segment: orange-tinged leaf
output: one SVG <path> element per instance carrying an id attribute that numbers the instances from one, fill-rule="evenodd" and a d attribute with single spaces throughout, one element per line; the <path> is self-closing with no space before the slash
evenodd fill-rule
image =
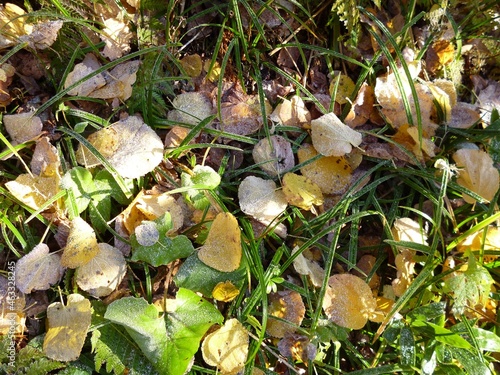
<path id="1" fill-rule="evenodd" d="M 75 217 L 70 224 L 70 229 L 66 245 L 61 258 L 61 264 L 65 267 L 72 268 L 76 268 L 84 265 L 91 261 L 100 251 L 97 243 L 97 239 L 94 231 L 89 224 L 79 217 Z"/>
<path id="2" fill-rule="evenodd" d="M 308 178 L 320 187 L 323 194 L 341 194 L 346 191 L 351 182 L 352 174 L 352 168 L 344 157 L 322 157 L 300 168 L 302 175 Z M 299 162 L 303 163 L 315 157 L 318 153 L 313 146 L 305 144 L 298 151 Z"/>
<path id="3" fill-rule="evenodd" d="M 220 329 L 206 336 L 201 346 L 203 358 L 208 365 L 217 366 L 221 374 L 226 375 L 233 375 L 244 369 L 245 363 L 248 355 L 249 337 L 247 330 L 243 326 L 237 319 L 228 319 Z"/>
<path id="4" fill-rule="evenodd" d="M 82 349 L 91 321 L 91 306 L 90 301 L 79 294 L 72 294 L 68 296 L 66 307 L 59 302 L 51 304 L 47 310 L 47 315 L 48 327 L 43 344 L 43 350 L 47 357 L 60 361 L 72 361 L 78 359 Z"/>
<path id="5" fill-rule="evenodd" d="M 290 99 L 284 99 L 282 103 L 278 104 L 275 109 L 270 116 L 270 119 L 275 122 L 288 126 L 302 127 L 305 124 L 309 123 L 311 120 L 311 115 L 304 102 L 300 96 L 295 95 Z"/>
<path id="6" fill-rule="evenodd" d="M 292 173 L 286 173 L 283 177 L 282 184 L 283 192 L 289 204 L 296 206 L 305 210 L 312 210 L 314 205 L 321 205 L 324 201 L 323 195 L 318 185 L 306 177 Z"/>
<path id="7" fill-rule="evenodd" d="M 328 318 L 335 323 L 343 327 L 354 329 L 360 329 L 364 327 L 368 320 L 373 314 L 377 307 L 377 303 L 368 284 L 359 277 L 349 274 L 336 274 L 328 279 L 328 287 L 323 302 L 323 308 Z"/>
<path id="8" fill-rule="evenodd" d="M 227 281 L 218 283 L 214 288 L 212 292 L 213 298 L 219 301 L 224 302 L 230 302 L 238 296 L 240 292 L 238 288 L 230 281 Z"/>
<path id="9" fill-rule="evenodd" d="M 414 268 L 416 263 L 414 259 L 415 251 L 407 249 L 402 249 L 396 256 L 395 260 L 395 264 L 397 271 L 397 278 L 392 281 L 392 286 L 395 296 L 401 297 L 411 284 L 413 280 L 413 276 L 415 272 Z"/>
<path id="10" fill-rule="evenodd" d="M 231 213 L 223 212 L 217 215 L 210 228 L 206 241 L 199 251 L 198 256 L 201 261 L 207 265 L 222 272 L 232 272 L 239 268 L 242 256 L 241 239 L 241 232 L 236 218 Z"/>
<path id="11" fill-rule="evenodd" d="M 492 200 L 499 188 L 500 180 L 499 171 L 494 167 L 492 159 L 489 154 L 481 150 L 473 149 L 460 149 L 451 156 L 459 169 L 457 183 L 462 186 L 467 188 L 482 197 L 487 202 Z M 476 203 L 475 199 L 464 193 L 463 195 L 464 200 L 469 203 Z"/>

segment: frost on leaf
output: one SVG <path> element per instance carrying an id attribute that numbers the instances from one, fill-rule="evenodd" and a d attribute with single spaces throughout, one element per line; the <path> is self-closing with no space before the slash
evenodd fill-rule
<path id="1" fill-rule="evenodd" d="M 265 180 L 261 178 L 253 176 L 247 176 L 241 183 L 238 189 L 239 204 L 242 211 L 246 214 L 251 216 L 265 224 L 269 224 L 286 209 L 287 205 L 286 199 L 282 191 L 278 190 L 274 181 L 270 180 Z"/>
<path id="2" fill-rule="evenodd" d="M 92 53 L 88 53 L 82 62 L 75 65 L 74 69 L 69 73 L 64 84 L 65 89 L 69 87 L 95 71 L 101 67 L 101 65 L 97 59 Z M 100 73 L 95 76 L 86 80 L 68 92 L 69 95 L 76 96 L 87 96 L 92 92 L 104 86 L 106 83 L 103 73 Z"/>
<path id="3" fill-rule="evenodd" d="M 43 344 L 43 350 L 46 356 L 52 359 L 60 361 L 73 361 L 79 358 L 91 321 L 92 314 L 90 301 L 79 294 L 71 294 L 68 297 L 66 306 L 58 302 L 49 305 L 47 312 L 47 330 Z"/>
<path id="4" fill-rule="evenodd" d="M 3 120 L 5 127 L 5 129 L 11 138 L 11 143 L 15 145 L 32 140 L 41 135 L 43 125 L 41 119 L 32 112 L 23 113 L 3 116 Z"/>
<path id="5" fill-rule="evenodd" d="M 345 192 L 350 185 L 352 178 L 352 168 L 344 157 L 322 157 L 305 165 L 300 168 L 301 174 L 319 186 L 323 194 L 341 194 Z M 319 154 L 312 145 L 304 144 L 298 151 L 298 155 L 299 163 L 304 163 L 317 156 Z"/>
<path id="6" fill-rule="evenodd" d="M 271 336 L 280 338 L 284 337 L 286 333 L 293 333 L 301 324 L 305 314 L 305 306 L 299 293 L 291 290 L 280 291 L 269 295 L 268 319 L 266 329 L 266 333 Z"/>
<path id="7" fill-rule="evenodd" d="M 270 116 L 271 120 L 277 123 L 287 126 L 301 127 L 311 121 L 311 115 L 309 111 L 306 107 L 304 102 L 301 97 L 296 95 L 289 99 L 284 99 L 282 103 L 278 104 L 275 109 Z"/>
<path id="8" fill-rule="evenodd" d="M 156 132 L 143 122 L 141 118 L 137 116 L 131 116 L 126 119 L 115 123 L 89 136 L 88 140 L 115 169 L 122 177 L 134 179 L 145 175 L 153 170 L 163 160 L 163 144 Z M 80 145 L 77 151 L 77 161 L 81 164 L 87 167 L 99 165 L 100 161 L 84 146 Z"/>
<path id="9" fill-rule="evenodd" d="M 361 329 L 374 314 L 377 307 L 377 303 L 368 284 L 359 277 L 349 274 L 337 274 L 329 278 L 328 285 L 322 304 L 324 312 L 331 321 L 340 326 L 352 329 Z"/>
<path id="10" fill-rule="evenodd" d="M 64 269 L 61 265 L 61 259 L 59 254 L 53 253 L 49 254 L 49 247 L 45 244 L 41 243 L 34 247 L 29 253 L 25 255 L 17 261 L 15 274 L 16 278 L 16 285 L 19 290 L 26 294 L 30 293 L 34 290 L 44 290 L 49 289 L 51 285 L 58 283 L 64 272 Z"/>
<path id="11" fill-rule="evenodd" d="M 261 109 L 261 105 L 257 95 L 253 96 L 245 96 L 242 101 L 234 102 L 226 102 L 222 103 L 221 112 L 221 130 L 229 133 L 241 135 L 248 135 L 256 132 L 263 126 L 263 119 Z M 264 104 L 267 110 L 269 110 L 267 100 Z"/>
<path id="12" fill-rule="evenodd" d="M 182 207 L 177 202 L 173 196 L 167 193 L 157 194 L 145 194 L 142 190 L 129 205 L 120 215 L 123 220 L 124 225 L 129 234 L 133 234 L 135 230 L 144 220 L 151 221 L 163 216 L 167 211 L 170 215 L 173 226 L 169 233 L 169 234 L 177 232 L 183 225 L 184 219 L 184 215 Z"/>
<path id="13" fill-rule="evenodd" d="M 494 167 L 492 159 L 489 154 L 481 150 L 473 149 L 460 149 L 451 156 L 455 162 L 458 169 L 459 169 L 457 181 L 458 184 L 472 191 L 483 198 L 484 201 L 488 202 L 492 200 L 499 188 L 500 179 L 498 170 Z M 464 200 L 468 203 L 474 203 L 477 201 L 467 194 L 463 194 Z"/>
<path id="14" fill-rule="evenodd" d="M 207 96 L 199 92 L 189 92 L 187 93 L 183 93 L 175 97 L 172 103 L 174 109 L 168 113 L 168 120 L 178 123 L 185 124 L 196 125 L 213 114 L 213 107 L 211 102 Z"/>
<path id="15" fill-rule="evenodd" d="M 6 182 L 5 185 L 10 192 L 18 199 L 33 209 L 40 209 L 50 199 L 59 192 L 59 178 L 52 176 L 34 176 L 30 174 L 21 174 L 13 181 Z"/>
<path id="16" fill-rule="evenodd" d="M 66 245 L 62 254 L 61 263 L 64 267 L 72 268 L 76 268 L 84 265 L 91 261 L 100 251 L 95 233 L 91 226 L 85 221 L 79 217 L 77 217 L 71 221 L 69 233 Z"/>
<path id="17" fill-rule="evenodd" d="M 288 170 L 294 167 L 295 163 L 294 157 L 290 142 L 289 142 L 284 138 L 278 135 L 274 135 L 267 138 L 265 138 L 259 141 L 254 147 L 252 154 L 254 162 L 271 177 L 275 177 L 281 175 Z"/>
<path id="18" fill-rule="evenodd" d="M 237 319 L 228 319 L 221 328 L 205 337 L 201 346 L 203 358 L 206 363 L 211 366 L 216 366 L 222 375 L 234 375 L 244 369 L 246 360 L 248 355 L 249 337 L 247 330 L 243 326 Z"/>
<path id="19" fill-rule="evenodd" d="M 95 297 L 101 297 L 109 295 L 119 285 L 126 273 L 126 262 L 122 253 L 114 247 L 105 243 L 98 243 L 99 253 L 87 263 L 77 268 L 75 274 L 77 283 L 80 288 Z"/>
<path id="20" fill-rule="evenodd" d="M 135 61 L 128 61 L 118 65 L 109 72 L 102 72 L 106 82 L 106 85 L 93 91 L 89 95 L 88 97 L 106 99 L 117 99 L 124 101 L 130 98 L 132 94 L 132 85 L 136 82 L 137 72 L 141 62 L 137 60 Z M 115 103 L 112 104 L 116 107 Z"/>
<path id="21" fill-rule="evenodd" d="M 324 201 L 323 195 L 318 185 L 306 177 L 292 173 L 286 173 L 283 177 L 282 183 L 283 191 L 287 200 L 290 205 L 293 205 L 305 210 L 314 210 L 314 206 L 322 205 Z"/>
<path id="22" fill-rule="evenodd" d="M 323 155 L 328 156 L 334 156 L 339 157 L 351 152 L 353 147 L 358 147 L 362 141 L 362 135 L 348 126 L 342 123 L 334 113 L 329 113 L 311 121 L 311 132 L 312 144 L 317 151 Z"/>
<path id="23" fill-rule="evenodd" d="M 212 224 L 205 242 L 198 252 L 198 258 L 205 264 L 222 272 L 232 272 L 239 268 L 242 256 L 241 239 L 241 232 L 236 218 L 230 213 L 224 212 L 218 214 Z"/>

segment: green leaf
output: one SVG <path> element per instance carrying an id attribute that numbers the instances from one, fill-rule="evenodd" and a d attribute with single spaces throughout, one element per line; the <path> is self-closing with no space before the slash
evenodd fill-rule
<path id="1" fill-rule="evenodd" d="M 115 301 L 109 305 L 104 317 L 112 322 L 122 325 L 154 366 L 159 373 L 173 375 L 180 375 L 184 374 L 193 356 L 198 350 L 200 341 L 208 329 L 215 323 L 222 323 L 223 317 L 215 307 L 191 291 L 180 288 L 174 302 L 175 307 L 164 316 L 160 317 L 157 308 L 142 298 L 128 297 Z"/>
<path id="2" fill-rule="evenodd" d="M 488 131 L 492 131 L 491 135 L 489 139 L 488 148 L 488 152 L 495 164 L 500 162 L 500 120 L 498 110 L 494 108 L 491 115 L 491 122 L 487 129 Z"/>
<path id="3" fill-rule="evenodd" d="M 91 198 L 96 188 L 91 173 L 86 169 L 82 167 L 74 167 L 64 174 L 61 180 L 61 187 L 68 190 L 72 190 L 74 199 L 77 206 L 78 214 L 84 211 L 88 206 Z M 65 204 L 68 206 L 70 203 L 66 201 L 69 198 L 65 198 Z"/>
<path id="4" fill-rule="evenodd" d="M 472 347 L 472 346 L 469 342 L 459 335 L 445 328 L 432 323 L 417 320 L 411 323 L 411 325 L 417 333 L 431 337 L 440 342 L 451 346 L 452 347 L 468 349 Z"/>
<path id="5" fill-rule="evenodd" d="M 192 174 L 186 173 L 181 173 L 181 182 L 182 186 L 185 190 L 185 197 L 198 209 L 205 209 L 210 203 L 203 190 L 213 190 L 218 187 L 221 181 L 220 175 L 209 166 L 196 165 L 193 169 Z"/>
<path id="6" fill-rule="evenodd" d="M 490 375 L 492 374 L 489 368 L 485 364 L 482 357 L 466 349 L 460 348 L 451 348 L 452 354 L 455 359 L 459 361 L 464 368 L 466 374 L 471 375 Z"/>
<path id="7" fill-rule="evenodd" d="M 237 270 L 232 272 L 222 272 L 208 266 L 201 262 L 196 254 L 193 254 L 184 261 L 174 279 L 177 286 L 189 289 L 195 292 L 199 292 L 208 297 L 212 297 L 212 291 L 219 282 L 231 281 L 235 286 L 240 287 L 246 275 L 246 267 L 242 266 Z"/>
<path id="8" fill-rule="evenodd" d="M 415 365 L 416 356 L 415 339 L 412 330 L 408 327 L 404 326 L 401 331 L 399 342 L 400 346 L 401 362 L 402 365 L 408 365 L 412 366 Z"/>
<path id="9" fill-rule="evenodd" d="M 168 264 L 174 260 L 181 258 L 186 258 L 194 252 L 194 248 L 190 240 L 185 235 L 178 235 L 172 238 L 168 237 L 167 234 L 172 227 L 170 216 L 167 212 L 165 215 L 153 221 L 144 221 L 140 226 L 136 228 L 135 233 L 130 237 L 133 254 L 131 260 L 136 261 L 144 261 L 156 267 Z"/>
<path id="10" fill-rule="evenodd" d="M 116 180 L 108 170 L 104 169 L 95 174 L 94 182 L 96 187 L 95 193 L 92 196 L 93 199 L 99 201 L 105 198 L 110 196 L 121 205 L 128 205 L 130 201 L 123 192 Z M 125 179 L 124 181 L 126 184 L 128 189 L 131 191 L 134 189 L 133 180 L 129 179 Z"/>
<path id="11" fill-rule="evenodd" d="M 420 306 L 414 309 L 408 314 L 408 318 L 412 320 L 430 321 L 435 320 L 440 320 L 445 314 L 446 302 L 439 302 L 437 303 L 432 303 L 422 306 Z"/>

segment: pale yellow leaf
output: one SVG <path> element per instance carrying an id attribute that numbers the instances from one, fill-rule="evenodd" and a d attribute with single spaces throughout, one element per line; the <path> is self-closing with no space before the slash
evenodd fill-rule
<path id="1" fill-rule="evenodd" d="M 362 141 L 362 135 L 341 122 L 334 113 L 329 113 L 311 121 L 311 132 L 312 144 L 317 151 L 323 155 L 328 156 L 334 156 L 339 157 L 351 152 L 353 147 L 358 147 Z"/>
<path id="2" fill-rule="evenodd" d="M 289 204 L 296 206 L 305 210 L 310 210 L 314 208 L 314 205 L 322 205 L 324 201 L 323 195 L 318 185 L 306 177 L 292 173 L 286 173 L 283 177 L 282 184 L 283 192 Z"/>
<path id="3" fill-rule="evenodd" d="M 72 268 L 76 268 L 84 265 L 91 261 L 100 251 L 95 233 L 90 225 L 80 217 L 77 217 L 71 221 L 69 234 L 66 245 L 62 254 L 61 263 L 64 267 Z"/>

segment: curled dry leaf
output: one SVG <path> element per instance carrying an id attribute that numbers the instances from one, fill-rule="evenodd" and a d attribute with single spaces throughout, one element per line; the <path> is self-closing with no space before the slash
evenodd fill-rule
<path id="1" fill-rule="evenodd" d="M 311 132 L 312 144 L 317 151 L 323 155 L 328 156 L 334 156 L 339 157 L 351 152 L 353 146 L 358 147 L 362 141 L 362 135 L 348 126 L 342 123 L 334 113 L 328 113 L 316 119 L 311 121 Z"/>
<path id="2" fill-rule="evenodd" d="M 413 276 L 415 272 L 415 262 L 414 260 L 415 250 L 403 249 L 396 256 L 395 260 L 395 264 L 397 271 L 397 278 L 392 281 L 392 287 L 395 295 L 399 297 L 403 295 L 413 281 Z"/>
<path id="3" fill-rule="evenodd" d="M 308 124 L 311 120 L 311 115 L 309 111 L 306 107 L 304 102 L 300 96 L 294 95 L 290 100 L 284 99 L 282 103 L 278 104 L 275 109 L 270 116 L 270 119 L 275 122 L 287 126 L 301 127 L 305 124 Z"/>
<path id="4" fill-rule="evenodd" d="M 123 224 L 128 232 L 130 234 L 134 233 L 135 229 L 145 220 L 151 221 L 156 219 L 168 212 L 171 218 L 173 226 L 169 233 L 177 232 L 183 225 L 184 219 L 184 215 L 182 207 L 177 202 L 173 196 L 167 193 L 146 195 L 142 190 L 129 205 L 120 215 L 123 220 Z"/>
<path id="5" fill-rule="evenodd" d="M 322 306 L 327 317 L 336 324 L 351 329 L 361 329 L 374 314 L 377 307 L 377 303 L 368 284 L 359 277 L 349 274 L 337 274 L 329 278 L 328 285 Z"/>
<path id="6" fill-rule="evenodd" d="M 33 114 L 36 112 L 26 112 L 24 113 L 3 116 L 3 122 L 5 126 L 5 129 L 11 138 L 11 143 L 15 145 L 29 141 L 34 139 L 41 134 L 43 126 L 41 119 Z"/>
<path id="7" fill-rule="evenodd" d="M 472 191 L 482 197 L 487 202 L 492 200 L 499 188 L 500 180 L 499 171 L 494 167 L 492 158 L 485 151 L 472 149 L 460 149 L 451 156 L 459 169 L 457 183 L 462 186 Z M 464 200 L 469 203 L 476 203 L 475 199 L 464 193 L 463 195 Z"/>
<path id="8" fill-rule="evenodd" d="M 87 263 L 77 268 L 75 275 L 78 286 L 83 290 L 95 297 L 103 297 L 109 295 L 119 285 L 126 273 L 126 262 L 122 253 L 114 247 L 105 243 L 98 243 L 99 253 Z"/>
<path id="9" fill-rule="evenodd" d="M 186 92 L 188 93 L 183 93 L 175 97 L 172 104 L 175 109 L 171 110 L 168 114 L 168 120 L 178 123 L 196 125 L 200 123 L 200 122 L 213 114 L 213 107 L 209 98 L 200 92 Z"/>
<path id="10" fill-rule="evenodd" d="M 322 205 L 324 201 L 323 195 L 318 185 L 306 177 L 292 173 L 287 173 L 283 176 L 282 185 L 282 189 L 289 204 L 293 205 L 305 210 L 314 210 L 314 205 Z"/>
<path id="11" fill-rule="evenodd" d="M 323 157 L 313 161 L 303 166 L 300 170 L 303 176 L 305 176 L 319 186 L 323 194 L 343 194 L 348 188 L 352 179 L 352 168 L 344 157 Z M 312 145 L 304 144 L 298 151 L 298 155 L 299 163 L 304 163 L 317 156 L 319 154 Z"/>
<path id="12" fill-rule="evenodd" d="M 201 346 L 203 358 L 208 365 L 212 366 L 216 366 L 223 375 L 231 375 L 236 374 L 243 369 L 248 355 L 249 337 L 247 330 L 243 326 L 237 319 L 228 319 L 221 328 L 205 337 Z"/>
<path id="13" fill-rule="evenodd" d="M 241 239 L 241 232 L 236 218 L 231 213 L 223 212 L 217 215 L 211 226 L 206 240 L 204 244 L 200 249 L 198 253 L 199 259 L 205 264 L 222 272 L 232 272 L 239 268 L 242 256 Z"/>
<path id="14" fill-rule="evenodd" d="M 287 206 L 287 201 L 282 191 L 278 190 L 274 181 L 270 180 L 265 180 L 261 178 L 253 176 L 247 176 L 241 183 L 238 189 L 238 195 L 240 208 L 245 214 L 249 215 L 262 222 L 268 224 L 271 222 L 285 210 Z"/>
<path id="15" fill-rule="evenodd" d="M 302 252 L 294 259 L 293 264 L 294 268 L 297 273 L 301 275 L 305 275 L 309 276 L 310 280 L 315 287 L 321 287 L 324 277 L 325 272 L 318 263 L 313 260 L 306 258 Z M 292 251 L 292 256 L 300 249 L 297 245 Z"/>
<path id="16" fill-rule="evenodd" d="M 280 338 L 284 337 L 286 333 L 290 333 L 295 332 L 296 328 L 301 324 L 305 314 L 305 306 L 299 293 L 291 290 L 287 290 L 269 294 L 268 320 L 265 332 L 271 336 Z M 279 320 L 274 318 L 279 318 Z"/>
<path id="17" fill-rule="evenodd" d="M 252 155 L 255 163 L 271 177 L 275 177 L 281 175 L 288 170 L 294 167 L 295 163 L 294 157 L 290 142 L 289 142 L 284 138 L 278 135 L 275 135 L 265 138 L 259 141 L 254 147 L 252 151 Z"/>
<path id="18" fill-rule="evenodd" d="M 91 323 L 91 318 L 92 314 L 90 301 L 79 294 L 72 294 L 68 296 L 66 307 L 58 301 L 48 306 L 47 313 L 47 330 L 43 344 L 43 350 L 46 356 L 57 361 L 73 361 L 78 359 L 84 344 L 87 333 Z"/>
<path id="19" fill-rule="evenodd" d="M 61 259 L 62 266 L 69 268 L 76 268 L 84 265 L 91 261 L 100 251 L 95 233 L 92 227 L 80 217 L 77 217 L 71 221 L 69 233 L 66 244 Z"/>
<path id="20" fill-rule="evenodd" d="M 65 270 L 61 265 L 61 259 L 59 255 L 54 253 L 49 254 L 49 247 L 45 244 L 41 243 L 36 246 L 27 254 L 18 260 L 16 266 L 16 287 L 22 292 L 27 294 L 35 290 L 45 290 L 50 288 L 50 286 L 59 282 Z"/>
<path id="21" fill-rule="evenodd" d="M 131 116 L 126 119 L 115 123 L 89 136 L 88 140 L 109 162 L 122 177 L 134 179 L 145 175 L 153 170 L 163 160 L 163 144 L 156 132 L 143 122 L 141 118 L 137 116 Z M 80 145 L 77 151 L 77 162 L 88 167 L 99 165 L 100 161 L 84 146 Z"/>

